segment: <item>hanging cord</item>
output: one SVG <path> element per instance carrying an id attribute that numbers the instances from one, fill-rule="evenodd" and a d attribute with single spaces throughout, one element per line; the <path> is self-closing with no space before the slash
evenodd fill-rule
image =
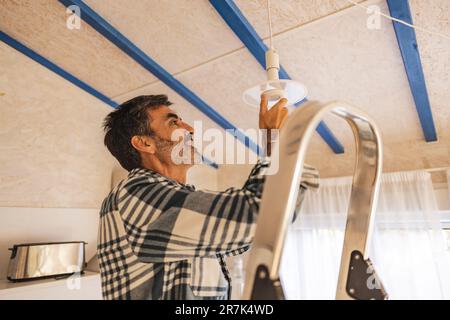
<path id="1" fill-rule="evenodd" d="M 428 30 L 419 26 L 414 25 L 406 22 L 400 19 L 395 18 L 389 15 L 385 14 L 380 11 L 381 12 L 375 12 L 378 14 L 388 19 L 399 23 L 414 29 L 427 33 L 439 36 L 445 39 L 450 40 L 450 36 L 437 32 Z M 352 0 L 345 0 L 356 6 L 363 8 L 368 11 L 369 7 L 366 6 Z"/>
<path id="2" fill-rule="evenodd" d="M 269 29 L 270 37 L 270 49 L 274 49 L 273 44 L 273 35 L 272 26 L 271 9 L 270 0 L 267 0 L 267 4 L 268 20 Z"/>

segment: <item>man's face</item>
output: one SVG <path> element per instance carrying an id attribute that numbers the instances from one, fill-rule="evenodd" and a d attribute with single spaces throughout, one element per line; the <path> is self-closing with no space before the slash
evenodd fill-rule
<path id="1" fill-rule="evenodd" d="M 150 127 L 153 132 L 155 132 L 156 137 L 154 137 L 158 155 L 168 161 L 168 157 L 172 157 L 172 152 L 177 145 L 179 146 L 186 138 L 192 141 L 192 137 L 188 136 L 189 132 L 192 136 L 194 133 L 194 129 L 188 124 L 182 121 L 182 120 L 173 109 L 167 106 L 161 106 L 161 107 L 154 109 L 148 111 L 151 121 Z M 183 149 L 186 150 L 190 150 L 190 160 L 192 161 L 195 154 L 195 150 L 191 142 L 191 147 Z M 179 157 L 183 156 L 183 150 L 178 154 Z M 181 148 L 177 148 L 175 151 L 179 150 Z"/>

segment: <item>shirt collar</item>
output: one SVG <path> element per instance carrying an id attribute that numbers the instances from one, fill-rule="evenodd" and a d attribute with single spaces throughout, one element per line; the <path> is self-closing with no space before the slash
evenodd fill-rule
<path id="1" fill-rule="evenodd" d="M 175 180 L 162 175 L 150 169 L 144 168 L 135 168 L 128 172 L 128 178 L 132 178 L 138 176 L 147 176 L 151 178 L 156 182 L 168 182 L 191 190 L 195 190 L 195 186 L 190 184 L 182 184 Z"/>

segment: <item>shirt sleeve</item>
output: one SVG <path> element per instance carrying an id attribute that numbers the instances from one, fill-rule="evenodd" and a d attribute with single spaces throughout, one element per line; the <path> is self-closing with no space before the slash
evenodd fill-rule
<path id="1" fill-rule="evenodd" d="M 298 217 L 300 212 L 307 193 L 309 191 L 313 192 L 317 192 L 319 188 L 320 178 L 318 170 L 314 167 L 305 163 L 304 166 L 302 176 L 298 194 L 294 213 L 292 223 L 294 223 Z M 226 252 L 225 256 L 235 256 L 243 253 L 250 249 L 249 245 L 238 249 Z"/>
<path id="2" fill-rule="evenodd" d="M 205 256 L 214 256 L 219 253 L 225 254 L 234 250 L 241 250 L 251 243 L 253 235 L 265 178 L 264 169 L 268 167 L 269 162 L 258 162 L 253 169 L 244 185 L 241 189 L 230 188 L 223 192 L 203 191 L 190 190 L 170 181 L 154 183 L 149 183 L 142 179 L 138 182 L 126 185 L 119 199 L 118 205 L 128 239 L 135 254 L 144 262 L 165 262 L 176 261 L 192 257 Z"/>
<path id="3" fill-rule="evenodd" d="M 169 181 L 151 183 L 145 179 L 139 179 L 134 183 L 130 183 L 124 186 L 118 205 L 119 210 L 131 247 L 140 260 L 144 262 L 165 262 L 176 261 L 194 257 L 201 257 L 214 256 L 218 254 L 233 255 L 241 253 L 247 250 L 252 242 L 263 188 L 265 180 L 264 172 L 270 163 L 266 161 L 260 161 L 255 165 L 243 187 L 239 189 L 231 188 L 223 192 L 193 190 Z M 304 184 L 302 188 L 307 188 L 309 184 Z"/>

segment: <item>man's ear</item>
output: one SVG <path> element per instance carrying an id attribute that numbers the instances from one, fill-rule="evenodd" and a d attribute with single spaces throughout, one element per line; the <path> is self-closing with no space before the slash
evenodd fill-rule
<path id="1" fill-rule="evenodd" d="M 144 152 L 142 153 L 155 154 L 156 152 L 156 146 L 154 141 L 151 137 L 145 136 L 133 136 L 131 139 L 131 143 L 134 148 L 139 151 Z"/>

